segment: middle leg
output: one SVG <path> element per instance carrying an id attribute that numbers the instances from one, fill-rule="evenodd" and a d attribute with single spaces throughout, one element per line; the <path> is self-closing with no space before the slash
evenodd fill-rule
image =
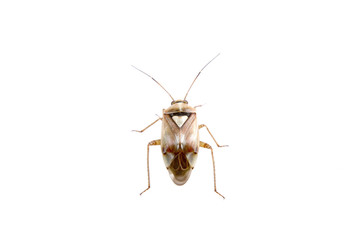
<path id="1" fill-rule="evenodd" d="M 199 127 L 200 130 L 201 128 L 205 127 L 212 138 L 218 147 L 228 147 L 228 145 L 219 145 L 212 134 L 208 128 L 205 124 L 200 124 Z"/>

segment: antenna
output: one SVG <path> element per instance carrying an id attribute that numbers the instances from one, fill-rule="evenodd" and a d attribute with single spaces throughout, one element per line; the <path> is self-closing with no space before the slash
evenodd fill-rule
<path id="1" fill-rule="evenodd" d="M 174 99 L 168 91 L 158 82 L 151 76 L 143 71 L 139 69 L 132 65 L 130 65 L 139 71 L 146 75 L 156 82 L 163 90 L 165 90 L 166 93 L 170 96 L 173 101 L 175 101 Z"/>
<path id="2" fill-rule="evenodd" d="M 194 83 L 200 74 L 207 65 L 208 65 L 216 58 L 221 54 L 219 53 L 212 59 L 202 68 L 193 81 L 184 98 L 185 101 L 186 99 L 186 98 L 188 94 Z"/>

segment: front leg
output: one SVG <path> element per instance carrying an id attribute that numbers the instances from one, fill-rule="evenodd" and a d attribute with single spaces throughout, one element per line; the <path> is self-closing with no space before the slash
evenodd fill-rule
<path id="1" fill-rule="evenodd" d="M 157 122 L 158 121 L 163 119 L 159 117 L 158 119 L 146 127 L 142 130 L 131 130 L 133 131 L 141 133 L 143 132 Z"/>
<path id="2" fill-rule="evenodd" d="M 213 136 L 208 128 L 205 124 L 201 124 L 200 126 L 199 124 L 199 129 L 200 129 L 204 127 L 205 127 L 212 138 L 218 147 L 228 147 L 228 145 L 219 145 Z"/>

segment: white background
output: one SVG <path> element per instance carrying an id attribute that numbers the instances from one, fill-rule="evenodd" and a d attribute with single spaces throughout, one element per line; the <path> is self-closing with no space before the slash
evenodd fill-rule
<path id="1" fill-rule="evenodd" d="M 0 9 L 0 239 L 296 239 L 360 239 L 359 174 L 360 115 L 359 110 L 360 17 L 358 1 L 88 1 L 1 1 Z M 206 123 L 220 144 L 229 144 L 230 148 L 217 148 L 205 129 L 200 132 L 201 139 L 214 147 L 219 192 L 226 196 L 225 201 L 213 192 L 211 156 L 208 150 L 202 149 L 196 166 L 187 184 L 181 187 L 174 185 L 168 175 L 158 146 L 152 147 L 150 155 L 151 189 L 140 197 L 139 193 L 147 187 L 146 162 L 146 146 L 149 141 L 160 138 L 160 122 L 141 134 L 130 131 L 145 128 L 172 102 L 166 93 L 149 78 L 132 68 L 132 64 L 154 76 L 176 98 L 183 98 L 197 72 L 220 51 L 220 56 L 204 70 L 188 96 L 190 105 L 206 104 L 198 110 L 199 123 Z"/>

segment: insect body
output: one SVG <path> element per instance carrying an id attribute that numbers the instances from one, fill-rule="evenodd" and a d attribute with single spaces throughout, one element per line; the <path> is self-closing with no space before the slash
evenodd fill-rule
<path id="1" fill-rule="evenodd" d="M 172 180 L 178 185 L 182 185 L 186 183 L 189 178 L 196 161 L 199 148 L 199 131 L 197 123 L 196 112 L 195 108 L 188 106 L 187 101 L 179 100 L 172 103 L 172 105 L 167 109 L 163 111 L 163 118 L 161 140 L 161 148 L 165 165 L 168 170 Z"/>
<path id="2" fill-rule="evenodd" d="M 160 120 L 162 121 L 161 139 L 155 140 L 148 143 L 147 152 L 148 188 L 143 191 L 140 195 L 150 188 L 149 157 L 149 146 L 160 145 L 163 156 L 163 160 L 173 182 L 178 185 L 182 185 L 186 183 L 189 178 L 191 173 L 194 168 L 197 158 L 199 147 L 210 149 L 212 155 L 214 179 L 214 191 L 224 198 L 221 194 L 217 192 L 216 186 L 215 165 L 212 147 L 208 144 L 199 140 L 199 129 L 205 127 L 219 148 L 220 147 L 225 147 L 218 144 L 205 124 L 197 125 L 196 107 L 191 107 L 186 100 L 187 95 L 195 81 L 205 67 L 219 55 L 219 54 L 204 66 L 193 81 L 188 91 L 185 96 L 184 100 L 175 100 L 164 87 L 159 84 L 156 80 L 146 73 L 135 67 L 133 67 L 150 77 L 166 91 L 172 99 L 171 106 L 168 108 L 163 110 L 163 117 L 158 119 L 154 122 L 142 130 L 136 132 L 142 132 Z"/>

